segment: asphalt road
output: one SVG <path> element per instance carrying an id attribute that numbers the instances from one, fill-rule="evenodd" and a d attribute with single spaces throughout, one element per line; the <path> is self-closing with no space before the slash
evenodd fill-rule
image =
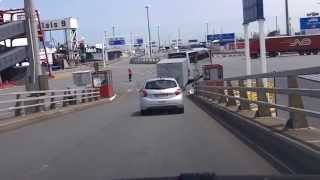
<path id="1" fill-rule="evenodd" d="M 124 178 L 155 176 L 170 176 L 188 172 L 212 172 L 229 175 L 240 174 L 278 174 L 277 170 L 250 148 L 221 126 L 213 119 L 187 99 L 185 103 L 186 107 L 185 114 L 180 115 L 170 114 L 156 114 L 152 116 L 140 116 L 139 111 L 138 91 L 144 79 L 155 76 L 155 65 L 142 65 L 132 66 L 134 74 L 134 83 L 128 83 L 127 75 L 128 61 L 123 61 L 110 66 L 114 73 L 115 88 L 119 91 L 120 96 L 114 103 L 102 105 L 98 107 L 60 117 L 44 122 L 9 132 L 0 135 L 0 179 L 19 179 L 42 180 L 99 179 Z"/>

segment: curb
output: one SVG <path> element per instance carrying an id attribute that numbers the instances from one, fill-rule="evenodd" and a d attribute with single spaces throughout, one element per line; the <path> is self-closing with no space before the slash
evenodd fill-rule
<path id="1" fill-rule="evenodd" d="M 71 106 L 66 107 L 66 108 L 49 111 L 46 111 L 33 114 L 25 116 L 13 118 L 13 119 L 5 123 L 0 124 L 0 134 L 3 133 L 21 128 L 30 125 L 48 120 L 58 117 L 75 112 L 77 112 L 92 108 L 97 106 L 113 102 L 116 99 L 117 95 L 114 95 L 113 97 L 106 99 L 104 99 L 93 102 Z"/>

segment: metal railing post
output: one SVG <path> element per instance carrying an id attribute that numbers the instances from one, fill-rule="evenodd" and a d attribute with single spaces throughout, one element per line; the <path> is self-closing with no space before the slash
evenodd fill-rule
<path id="1" fill-rule="evenodd" d="M 98 92 L 99 94 L 99 89 L 95 89 L 94 92 L 95 92 L 94 96 L 97 96 L 93 99 L 96 101 L 100 100 L 99 99 L 98 94 L 99 96 Z"/>
<path id="2" fill-rule="evenodd" d="M 308 128 L 309 126 L 308 122 L 304 113 L 300 112 L 291 112 L 289 113 L 290 115 L 288 122 L 287 120 L 286 128 L 296 129 L 299 128 Z M 288 95 L 288 106 L 291 107 L 297 108 L 304 109 L 304 106 L 302 98 L 300 95 L 295 95 L 292 94 Z M 299 88 L 297 77 L 298 76 L 288 76 L 287 82 L 288 84 L 288 88 Z"/>
<path id="3" fill-rule="evenodd" d="M 237 106 L 236 100 L 231 98 L 229 98 L 228 97 L 226 106 Z M 236 97 L 235 96 L 233 89 L 229 89 L 226 91 L 228 92 L 228 96 Z M 231 81 L 227 81 L 227 87 L 231 87 L 232 88 L 232 84 Z"/>
<path id="4" fill-rule="evenodd" d="M 53 102 L 55 102 L 55 98 L 52 96 L 55 96 L 55 92 L 53 92 L 51 93 L 50 104 L 50 108 L 49 106 L 50 110 L 56 109 L 56 103 Z"/>
<path id="5" fill-rule="evenodd" d="M 92 94 L 91 89 L 89 89 L 87 90 L 88 96 L 88 101 L 91 102 L 92 102 L 92 96 L 91 92 Z"/>
<path id="6" fill-rule="evenodd" d="M 15 112 L 15 116 L 18 117 L 16 116 L 21 116 L 22 114 L 22 109 L 16 109 Z M 21 106 L 21 101 L 17 101 L 15 105 L 16 108 L 18 108 Z M 21 95 L 19 94 L 16 95 L 16 100 L 19 100 L 21 97 Z"/>
<path id="7" fill-rule="evenodd" d="M 67 104 L 66 100 L 68 99 L 67 96 L 67 91 L 64 91 L 63 101 L 62 106 L 65 107 L 67 106 Z"/>
<path id="8" fill-rule="evenodd" d="M 256 113 L 256 117 L 267 117 L 271 116 L 271 112 L 270 108 L 260 104 L 258 104 L 258 111 Z M 264 102 L 268 102 L 268 100 L 266 92 L 262 90 L 257 90 L 257 97 L 258 101 Z M 256 79 L 256 87 L 264 87 L 263 79 Z"/>
<path id="9" fill-rule="evenodd" d="M 239 89 L 240 98 L 247 99 L 248 99 L 248 95 L 247 90 L 241 89 L 245 87 L 244 80 L 239 80 L 239 84 L 240 90 Z M 250 104 L 246 101 L 244 101 L 240 100 L 240 110 L 250 110 Z"/>
<path id="10" fill-rule="evenodd" d="M 85 103 L 86 101 L 86 94 L 85 96 L 86 91 L 84 90 L 82 90 L 81 101 L 81 103 Z"/>
<path id="11" fill-rule="evenodd" d="M 73 99 L 74 99 L 73 104 L 76 105 L 77 103 L 77 90 L 74 90 L 74 94 Z"/>
<path id="12" fill-rule="evenodd" d="M 227 98 L 223 96 L 220 96 L 218 102 L 220 104 L 228 103 L 227 102 Z M 219 89 L 218 92 L 219 94 L 224 95 L 225 95 L 225 90 L 223 89 Z M 223 86 L 225 86 L 224 84 Z"/>

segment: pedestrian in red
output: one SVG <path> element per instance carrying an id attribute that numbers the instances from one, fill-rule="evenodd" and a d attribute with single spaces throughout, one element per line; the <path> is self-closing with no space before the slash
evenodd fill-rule
<path id="1" fill-rule="evenodd" d="M 128 70 L 129 82 L 132 82 L 132 71 L 130 67 Z"/>

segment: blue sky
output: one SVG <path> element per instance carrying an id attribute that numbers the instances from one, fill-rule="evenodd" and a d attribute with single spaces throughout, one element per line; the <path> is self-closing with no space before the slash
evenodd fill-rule
<path id="1" fill-rule="evenodd" d="M 136 36 L 145 36 L 147 30 L 145 5 L 150 4 L 151 27 L 153 39 L 156 37 L 156 27 L 160 24 L 161 36 L 163 41 L 177 38 L 179 27 L 183 38 L 187 39 L 196 38 L 200 39 L 204 37 L 206 29 L 205 22 L 209 23 L 210 32 L 235 32 L 240 36 L 242 33 L 242 0 L 88 0 L 34 0 L 36 7 L 40 10 L 42 19 L 53 19 L 65 17 L 75 17 L 79 19 L 80 30 L 80 36 L 85 37 L 86 41 L 93 43 L 99 42 L 103 35 L 104 29 L 111 35 L 111 28 L 114 24 L 117 36 L 124 36 L 128 38 L 131 32 Z M 284 30 L 284 0 L 265 0 L 266 31 L 275 29 L 275 17 L 278 16 L 281 29 Z M 298 18 L 311 11 L 320 11 L 320 5 L 317 4 L 318 0 L 289 0 L 290 4 L 290 11 L 295 29 L 299 29 L 298 22 Z M 0 0 L 0 8 L 4 9 L 13 8 L 19 8 L 23 7 L 23 0 Z M 251 31 L 257 30 L 256 25 L 251 25 Z"/>

